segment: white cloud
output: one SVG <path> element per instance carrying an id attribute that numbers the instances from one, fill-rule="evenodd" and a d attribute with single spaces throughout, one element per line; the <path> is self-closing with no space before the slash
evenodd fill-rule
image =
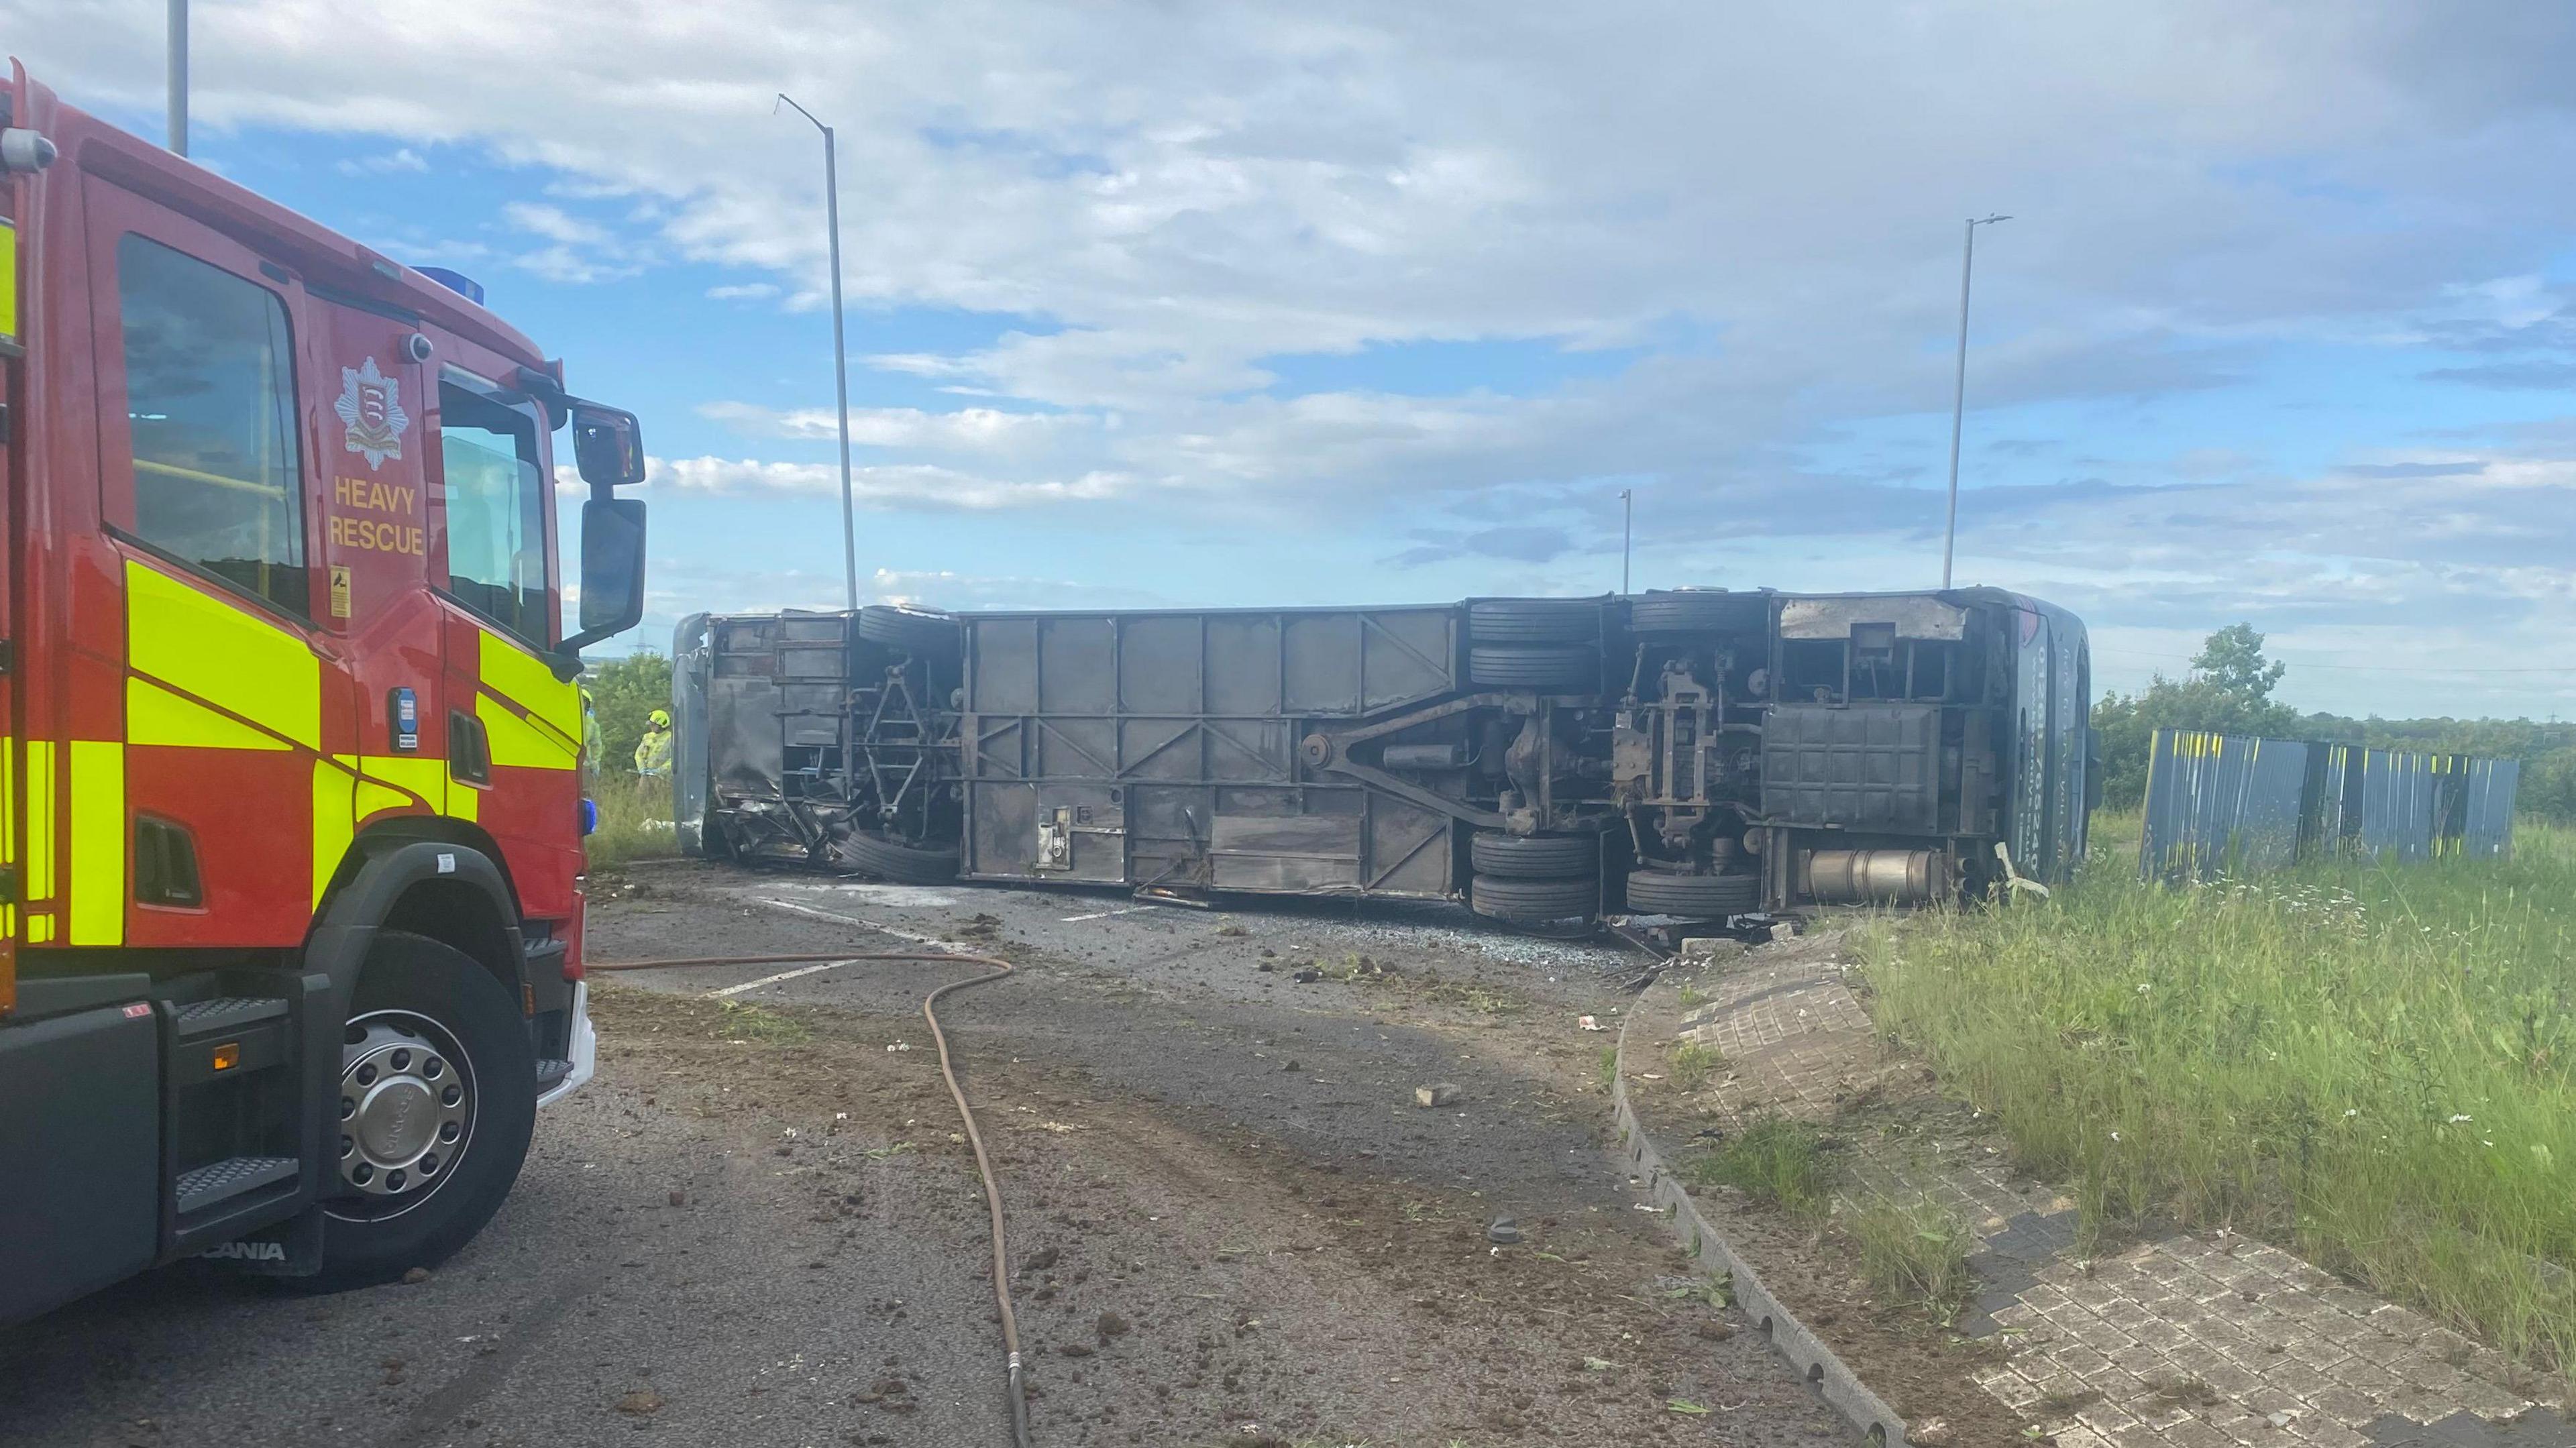
<path id="1" fill-rule="evenodd" d="M 1634 484 L 1658 556 L 1741 582 L 1749 546 L 1824 584 L 1901 577 L 1880 564 L 1937 550 L 1938 497 L 1898 458 L 1879 477 L 1814 461 L 1858 422 L 1946 410 L 1960 216 L 2014 212 L 1979 244 L 1975 405 L 2168 398 L 2241 386 L 2281 344 L 2452 348 L 2481 356 L 2434 386 L 2544 390 L 2576 375 L 2576 325 L 2554 267 L 2576 225 L 2576 188 L 2538 183 L 2576 162 L 2564 76 L 2576 68 L 2576 18 L 2560 7 L 2198 0 L 2129 7 L 1902 0 L 1867 6 L 1242 5 L 958 3 L 858 9 L 817 0 L 620 8 L 451 0 L 431 12 L 371 12 L 367 67 L 350 67 L 345 9 L 319 0 L 206 3 L 198 34 L 197 115 L 380 137 L 404 149 L 466 143 L 562 179 L 504 217 L 530 240 L 513 263 L 566 284 L 626 275 L 676 258 L 778 279 L 709 289 L 715 298 L 814 306 L 826 288 L 811 128 L 772 107 L 782 87 L 840 129 L 847 287 L 854 303 L 1024 315 L 1032 323 L 989 344 L 868 359 L 977 401 L 954 412 L 870 407 L 852 417 L 871 507 L 982 510 L 1150 499 L 1158 509 L 1384 528 L 1383 557 L 1487 559 L 1538 579 L 1596 561 L 1604 492 Z M 2419 631 L 2438 609 L 2537 609 L 2564 590 L 2575 531 L 2563 448 L 2539 439 L 2467 438 L 2452 452 L 2350 458 L 2363 466 L 2475 459 L 2484 473 L 2417 477 L 2281 470 L 2253 427 L 2069 469 L 2055 487 L 1979 490 L 1961 542 L 1981 566 L 2144 630 L 2234 607 Z M 1268 396 L 1271 357 L 1495 337 L 1641 349 L 1620 376 L 1506 397 L 1461 380 L 1437 395 Z M 75 25 L 38 0 L 0 0 L 40 81 L 134 105 L 156 104 L 154 0 L 89 0 Z M 666 461 L 659 485 L 682 491 L 830 497 L 837 467 L 706 457 Z M 784 450 L 831 437 L 830 414 L 794 397 L 776 409 L 719 402 L 710 415 Z"/>
<path id="2" fill-rule="evenodd" d="M 578 218 L 551 204 L 512 201 L 500 209 L 504 224 L 552 243 L 512 258 L 513 264 L 556 284 L 583 285 L 635 275 L 643 268 L 630 246 L 604 225 Z"/>
<path id="3" fill-rule="evenodd" d="M 1073 433 L 1099 433 L 1105 425 L 1101 418 L 1076 414 L 1007 412 L 989 408 L 968 408 L 939 412 L 910 408 L 859 408 L 850 410 L 851 438 L 854 446 L 1034 458 L 1053 454 L 1053 444 Z M 749 437 L 831 442 L 838 437 L 836 412 L 825 407 L 782 411 L 748 403 L 720 402 L 700 406 L 699 413 Z"/>
<path id="4" fill-rule="evenodd" d="M 993 479 L 929 464 L 873 464 L 852 468 L 852 496 L 864 508 L 903 507 L 934 510 L 985 511 L 1036 504 L 1108 500 L 1136 492 L 1135 478 L 1099 471 L 1069 478 L 1020 481 Z M 704 457 L 650 460 L 646 486 L 686 495 L 839 496 L 840 472 L 835 464 L 770 462 Z"/>
<path id="5" fill-rule="evenodd" d="M 335 168 L 342 174 L 350 176 L 426 172 L 429 163 L 417 150 L 405 145 L 392 151 L 338 162 Z"/>

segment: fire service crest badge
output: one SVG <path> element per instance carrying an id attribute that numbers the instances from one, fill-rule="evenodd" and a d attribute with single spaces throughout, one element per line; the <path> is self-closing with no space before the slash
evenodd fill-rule
<path id="1" fill-rule="evenodd" d="M 358 368 L 342 367 L 343 391 L 334 408 L 345 427 L 345 451 L 364 455 L 372 473 L 387 459 L 401 459 L 402 435 L 410 421 L 399 401 L 398 379 L 383 376 L 374 358 L 368 356 Z"/>

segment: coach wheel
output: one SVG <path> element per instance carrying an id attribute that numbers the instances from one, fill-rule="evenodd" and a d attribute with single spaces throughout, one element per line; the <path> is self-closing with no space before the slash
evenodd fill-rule
<path id="1" fill-rule="evenodd" d="M 1635 913 L 1714 918 L 1750 912 L 1758 908 L 1760 900 L 1760 877 L 1753 873 L 1697 875 L 1643 869 L 1630 872 L 1627 881 L 1627 907 Z"/>
<path id="2" fill-rule="evenodd" d="M 1477 685 L 1536 688 L 1589 688 L 1597 678 L 1599 651 L 1591 647 L 1559 645 L 1481 645 L 1471 648 L 1469 656 L 1469 681 Z"/>
<path id="3" fill-rule="evenodd" d="M 864 833 L 853 833 L 833 842 L 834 862 L 853 871 L 897 883 L 938 884 L 955 880 L 959 867 L 959 853 L 955 845 L 939 846 L 914 845 Z"/>
<path id="4" fill-rule="evenodd" d="M 863 638 L 913 653 L 953 656 L 961 650 L 962 627 L 954 617 L 943 612 L 896 605 L 869 605 L 858 610 L 857 633 Z"/>
<path id="5" fill-rule="evenodd" d="M 1766 629 L 1769 619 L 1770 598 L 1761 592 L 1737 593 L 1721 589 L 1652 591 L 1636 598 L 1630 605 L 1630 628 L 1639 634 L 1753 633 Z"/>
<path id="6" fill-rule="evenodd" d="M 1539 644 L 1598 642 L 1601 634 L 1601 604 L 1595 600 L 1541 599 L 1493 599 L 1469 604 L 1468 635 L 1476 643 Z"/>
<path id="7" fill-rule="evenodd" d="M 1600 890 L 1594 878 L 1537 880 L 1477 876 L 1471 882 L 1470 905 L 1477 913 L 1513 923 L 1534 924 L 1591 917 L 1598 913 Z"/>
<path id="8" fill-rule="evenodd" d="M 1516 879 L 1591 879 L 1598 859 L 1598 837 L 1592 834 L 1524 837 L 1497 833 L 1478 833 L 1471 837 L 1471 861 L 1477 876 Z"/>

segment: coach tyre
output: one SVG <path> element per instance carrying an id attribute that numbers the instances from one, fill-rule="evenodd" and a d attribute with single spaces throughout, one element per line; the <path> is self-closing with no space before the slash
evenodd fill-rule
<path id="1" fill-rule="evenodd" d="M 1516 923 L 1533 924 L 1594 916 L 1599 909 L 1599 883 L 1589 876 L 1569 879 L 1514 879 L 1477 875 L 1471 882 L 1470 905 L 1477 913 Z"/>
<path id="2" fill-rule="evenodd" d="M 914 845 L 856 831 L 834 842 L 833 850 L 837 864 L 894 883 L 936 884 L 954 881 L 959 869 L 959 851 L 955 845 Z"/>
<path id="3" fill-rule="evenodd" d="M 1469 650 L 1469 679 L 1473 684 L 1508 687 L 1590 689 L 1598 679 L 1600 652 L 1597 647 L 1569 645 L 1475 645 Z"/>
<path id="4" fill-rule="evenodd" d="M 1480 832 L 1471 837 L 1471 862 L 1477 876 L 1516 879 L 1592 879 L 1598 856 L 1598 837 L 1591 834 L 1523 837 L 1491 832 Z"/>
<path id="5" fill-rule="evenodd" d="M 1469 604 L 1468 633 L 1474 643 L 1597 643 L 1602 631 L 1602 608 L 1599 600 L 1537 599 L 1491 599 Z"/>
<path id="6" fill-rule="evenodd" d="M 1650 635 L 1724 633 L 1759 633 L 1768 627 L 1771 598 L 1762 592 L 1740 593 L 1714 589 L 1702 590 L 1651 591 L 1636 598 L 1630 605 L 1630 626 L 1635 633 Z"/>
<path id="7" fill-rule="evenodd" d="M 336 1104 L 337 1191 L 324 1202 L 324 1267 L 314 1285 L 330 1288 L 366 1285 L 440 1263 L 473 1237 L 498 1209 L 519 1172 L 532 1132 L 537 1091 L 533 1049 L 512 993 L 480 963 L 441 942 L 405 932 L 380 933 L 362 968 L 343 1035 L 341 1079 Z"/>
<path id="8" fill-rule="evenodd" d="M 1760 900 L 1760 876 L 1754 873 L 1698 875 L 1647 869 L 1632 870 L 1627 879 L 1627 907 L 1636 913 L 1715 918 L 1757 910 Z"/>
<path id="9" fill-rule="evenodd" d="M 859 610 L 856 629 L 861 637 L 916 654 L 953 656 L 962 650 L 962 628 L 953 616 L 943 612 L 897 605 L 868 605 Z"/>

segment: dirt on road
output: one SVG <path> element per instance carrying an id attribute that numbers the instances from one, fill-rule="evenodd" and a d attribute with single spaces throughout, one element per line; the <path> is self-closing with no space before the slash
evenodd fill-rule
<path id="1" fill-rule="evenodd" d="M 944 939 L 1014 959 L 1023 974 L 951 999 L 942 1010 L 1003 1182 L 1037 1445 L 1785 1444 L 1848 1441 L 1849 1433 L 1698 1280 L 1604 1155 L 1603 1033 L 1578 1028 L 1585 1013 L 1614 1028 L 1633 957 L 1482 931 L 1458 913 L 1301 905 L 1220 915 L 1135 907 L 1117 895 L 868 886 L 669 865 L 594 884 L 593 958 L 879 950 Z M 639 1433 L 694 1444 L 1007 1444 L 982 1198 L 917 1003 L 955 967 L 855 965 L 638 972 L 599 981 L 600 1077 L 545 1119 L 520 1190 L 482 1239 L 424 1283 L 314 1300 L 193 1273 L 162 1273 L 0 1338 L 0 1442 L 167 1444 L 214 1435 L 268 1443 L 501 1444 L 634 1443 Z M 1422 1107 L 1417 1086 L 1455 1086 L 1456 1100 Z"/>

